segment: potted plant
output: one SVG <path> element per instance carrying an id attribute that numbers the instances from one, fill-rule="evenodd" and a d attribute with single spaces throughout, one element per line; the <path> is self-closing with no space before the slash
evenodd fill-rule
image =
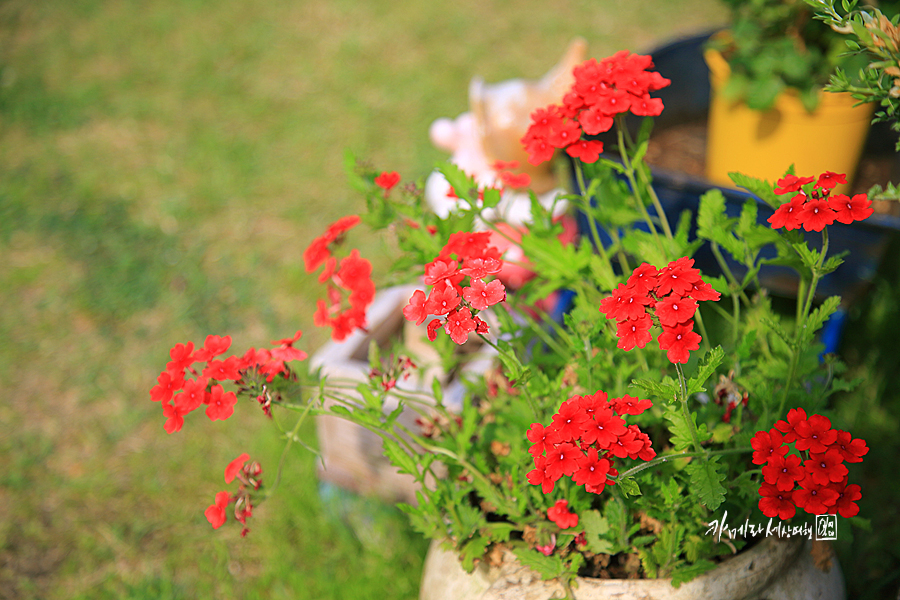
<path id="1" fill-rule="evenodd" d="M 385 457 L 418 482 L 417 501 L 401 505 L 417 529 L 451 552 L 450 570 L 434 547 L 423 580 L 422 598 L 583 597 L 623 590 L 666 597 L 795 597 L 797 585 L 812 593 L 843 596 L 840 569 L 819 541 L 841 536 L 859 511 L 860 486 L 852 482 L 854 465 L 869 451 L 864 441 L 843 430 L 829 409 L 829 397 L 853 388 L 836 356 L 820 357 L 816 332 L 839 304 L 838 298 L 815 302 L 818 281 L 842 262 L 828 253 L 828 225 L 864 219 L 872 212 L 865 194 L 848 197 L 833 190 L 845 177 L 834 172 L 783 176 L 775 186 L 741 175 L 734 182 L 755 192 L 736 219 L 726 215 L 720 191 L 704 195 L 697 216 L 697 239 L 690 238 L 691 214 L 670 223 L 656 197 L 644 157 L 650 126 L 633 140 L 624 126 L 625 114 L 653 117 L 664 109 L 652 93 L 668 84 L 646 57 L 621 52 L 604 60 L 589 60 L 574 69 L 575 82 L 561 104 L 537 110 L 523 142 L 533 165 L 549 160 L 561 149 L 574 160 L 580 192 L 564 198 L 589 216 L 589 233 L 577 244 L 563 245 L 552 209 L 534 199 L 529 227 L 513 234 L 482 216 L 500 201 L 502 189 L 483 189 L 453 164 L 440 167 L 461 202 L 443 218 L 426 211 L 418 185 L 399 186 L 400 176 L 357 167 L 351 175 L 366 197 L 368 225 L 395 234 L 401 253 L 389 276 L 416 283 L 402 313 L 440 357 L 445 372 L 456 372 L 473 342 L 494 348 L 497 358 L 484 372 L 467 372 L 461 406 L 448 406 L 439 379 L 413 386 L 418 359 L 401 346 L 369 346 L 370 377 L 364 382 L 334 380 L 311 368 L 297 345 L 301 334 L 229 356 L 230 338 L 211 335 L 200 348 L 178 343 L 150 398 L 161 402 L 169 434 L 180 430 L 188 413 L 205 406 L 209 419 L 227 419 L 241 397 L 281 423 L 285 415 L 297 414 L 296 426 L 284 428 L 288 445 L 296 443 L 303 420 L 318 413 L 339 416 L 366 427 L 381 438 Z M 312 321 L 340 339 L 370 325 L 366 310 L 375 295 L 370 263 L 339 243 L 362 219 L 350 216 L 335 223 L 310 245 L 303 259 L 326 289 Z M 265 494 L 260 466 L 243 453 L 225 468 L 225 479 L 235 487 L 217 494 L 205 515 L 215 529 L 232 515 L 244 527 Z M 794 308 L 779 311 L 756 278 L 765 247 L 776 248 L 779 262 L 796 270 L 803 283 Z M 513 287 L 502 280 L 507 256 L 498 249 L 500 240 L 518 245 L 525 258 L 517 266 L 530 272 Z M 696 269 L 691 255 L 709 243 L 725 274 L 713 277 Z M 550 318 L 548 300 L 561 289 L 574 294 L 561 323 Z M 586 136 L 614 131 L 616 162 L 601 154 L 603 143 Z M 799 231 L 820 233 L 823 247 L 811 249 Z M 766 225 L 757 224 L 757 212 L 766 205 L 774 211 Z M 741 276 L 728 267 L 725 254 L 747 267 Z M 418 413 L 413 425 L 400 418 L 405 409 Z"/>
<path id="2" fill-rule="evenodd" d="M 785 163 L 792 161 L 801 172 L 820 172 L 829 169 L 845 173 L 852 179 L 866 136 L 871 116 L 871 107 L 859 106 L 851 94 L 825 94 L 821 91 L 839 66 L 853 75 L 866 63 L 846 52 L 843 36 L 815 20 L 813 10 L 800 0 L 725 0 L 731 11 L 732 17 L 729 29 L 711 38 L 705 55 L 710 71 L 712 92 L 709 117 L 707 155 L 707 177 L 717 184 L 731 184 L 727 173 L 737 171 L 774 181 L 783 173 Z M 838 189 L 845 193 L 846 185 Z"/>

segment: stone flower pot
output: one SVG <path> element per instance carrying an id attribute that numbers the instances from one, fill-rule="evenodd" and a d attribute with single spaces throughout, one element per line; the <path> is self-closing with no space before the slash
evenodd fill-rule
<path id="1" fill-rule="evenodd" d="M 608 579 L 578 578 L 574 594 L 577 600 L 683 600 L 705 599 L 728 600 L 756 599 L 777 600 L 843 600 L 845 596 L 843 575 L 834 556 L 827 571 L 817 567 L 811 552 L 812 541 L 795 538 L 784 540 L 768 537 L 758 544 L 726 560 L 715 569 L 677 588 L 672 587 L 670 579 Z M 493 568 L 481 563 L 471 575 L 463 570 L 455 553 L 442 549 L 439 543 L 433 542 L 426 558 L 419 600 L 547 600 L 566 596 L 563 587 L 557 580 L 543 581 L 537 573 L 518 563 L 511 552 L 506 551 L 500 565 Z"/>

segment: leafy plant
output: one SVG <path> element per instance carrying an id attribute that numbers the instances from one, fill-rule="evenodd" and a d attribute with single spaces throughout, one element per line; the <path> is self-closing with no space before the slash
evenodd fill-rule
<path id="1" fill-rule="evenodd" d="M 295 347 L 302 333 L 223 359 L 232 340 L 212 335 L 197 350 L 192 343 L 177 344 L 150 397 L 162 403 L 168 433 L 180 431 L 187 415 L 205 405 L 210 420 L 228 419 L 240 397 L 258 404 L 292 447 L 309 415 L 332 414 L 369 428 L 381 438 L 386 458 L 420 484 L 416 503 L 401 505 L 418 531 L 452 546 L 468 571 L 504 547 L 545 578 L 560 578 L 570 592 L 577 575 L 671 577 L 674 586 L 714 568 L 721 557 L 741 549 L 747 540 L 709 535 L 717 514 L 729 514 L 736 521 L 778 518 L 799 527 L 825 512 L 852 519 L 858 512 L 859 485 L 850 484 L 847 464 L 860 462 L 869 448 L 827 418 L 829 397 L 856 384 L 841 378 L 843 366 L 834 356 L 822 361 L 816 335 L 841 299 L 815 300 L 819 280 L 840 266 L 841 256 L 828 256 L 828 225 L 862 220 L 872 213 L 868 198 L 832 193 L 845 176 L 828 172 L 812 178 L 789 173 L 775 185 L 736 174 L 735 183 L 759 194 L 732 217 L 720 192 L 704 194 L 697 215 L 683 214 L 673 227 L 653 188 L 651 174 L 643 159 L 650 133 L 649 124 L 632 140 L 623 122 L 626 112 L 650 118 L 664 109 L 650 94 L 670 83 L 651 70 L 650 58 L 622 52 L 601 61 L 589 61 L 574 69 L 575 84 L 562 103 L 534 112 L 532 126 L 522 140 L 534 164 L 551 159 L 560 148 L 572 158 L 576 190 L 547 205 L 530 193 L 531 223 L 518 229 L 484 217 L 513 190 L 484 188 L 453 164 L 439 166 L 459 202 L 443 219 L 426 209 L 421 184 L 401 186 L 397 173 L 373 171 L 348 160 L 354 186 L 366 195 L 369 226 L 392 233 L 401 251 L 393 274 L 419 283 L 403 313 L 438 354 L 443 372 L 456 374 L 466 387 L 460 405 L 448 401 L 436 377 L 415 388 L 404 384 L 423 362 L 400 345 L 390 350 L 371 345 L 369 378 L 365 383 L 342 381 L 305 368 L 306 353 Z M 312 320 L 339 340 L 368 325 L 366 310 L 375 293 L 370 264 L 354 250 L 337 250 L 361 219 L 352 215 L 334 223 L 305 251 L 305 266 L 327 288 Z M 262 467 L 243 453 L 224 470 L 238 490 L 220 492 L 205 514 L 216 529 L 232 514 L 245 529 L 256 505 L 267 497 Z M 797 302 L 789 313 L 777 311 L 758 274 L 767 263 L 788 266 L 798 273 Z M 585 217 L 584 234 L 574 243 L 565 243 L 565 223 L 554 217 L 557 202 L 566 202 Z M 461 368 L 478 344 L 495 359 L 486 374 Z M 701 273 L 691 255 L 708 243 L 718 265 L 718 273 Z M 517 266 L 529 273 L 511 284 L 508 256 L 499 247 L 522 250 Z M 551 298 L 565 290 L 572 302 L 559 321 L 550 317 Z M 610 149 L 590 136 L 615 129 Z M 801 232 L 821 232 L 821 246 L 813 247 Z M 293 428 L 283 420 L 293 412 L 297 419 Z M 401 417 L 413 412 L 416 425 Z M 773 212 L 761 223 L 759 211 Z"/>

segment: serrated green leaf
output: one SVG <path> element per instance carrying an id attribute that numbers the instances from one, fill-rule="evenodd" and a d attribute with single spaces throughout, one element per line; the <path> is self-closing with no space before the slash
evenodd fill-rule
<path id="1" fill-rule="evenodd" d="M 806 321 L 806 327 L 802 337 L 805 339 L 811 339 L 814 334 L 820 329 L 826 320 L 839 308 L 841 300 L 840 296 L 833 296 L 828 298 L 818 307 L 811 311 Z"/>
<path id="2" fill-rule="evenodd" d="M 646 379 L 636 379 L 631 382 L 631 387 L 636 387 L 642 390 L 648 395 L 658 398 L 666 402 L 670 402 L 675 400 L 677 395 L 678 385 L 675 381 L 668 377 L 664 377 L 662 381 L 658 381 Z"/>
<path id="3" fill-rule="evenodd" d="M 483 557 L 491 540 L 481 536 L 474 536 L 463 545 L 459 553 L 461 564 L 464 570 L 469 573 L 473 572 L 476 565 L 476 561 Z"/>
<path id="4" fill-rule="evenodd" d="M 565 569 L 562 559 L 557 555 L 546 556 L 538 551 L 526 548 L 515 547 L 513 551 L 519 561 L 522 565 L 530 568 L 541 575 L 542 579 L 547 580 L 557 578 Z"/>
<path id="5" fill-rule="evenodd" d="M 730 172 L 728 175 L 735 185 L 745 189 L 765 202 L 773 208 L 778 208 L 782 203 L 782 199 L 774 193 L 773 185 L 767 181 L 737 172 Z"/>
<path id="6" fill-rule="evenodd" d="M 701 560 L 689 565 L 684 565 L 677 568 L 670 573 L 673 587 L 677 589 L 682 583 L 686 583 L 699 576 L 715 568 L 718 565 L 708 560 Z"/>
<path id="7" fill-rule="evenodd" d="M 701 195 L 697 219 L 697 235 L 702 238 L 719 244 L 737 260 L 743 262 L 744 244 L 731 233 L 735 226 L 736 219 L 727 217 L 726 210 L 726 200 L 723 193 L 717 189 L 712 189 Z"/>
<path id="8" fill-rule="evenodd" d="M 707 459 L 693 459 L 684 470 L 690 475 L 692 492 L 697 494 L 702 503 L 712 511 L 714 511 L 724 502 L 726 489 L 720 484 L 725 478 L 725 474 L 721 472 L 722 466 L 719 462 L 719 456 L 714 456 Z"/>
<path id="9" fill-rule="evenodd" d="M 409 474 L 418 477 L 419 473 L 417 462 L 395 441 L 388 438 L 383 438 L 383 451 L 385 455 L 389 460 L 400 472 Z"/>
<path id="10" fill-rule="evenodd" d="M 688 380 L 687 387 L 687 397 L 704 390 L 703 385 L 715 371 L 724 358 L 725 354 L 721 346 L 718 346 L 708 351 L 704 357 L 700 362 L 697 369 L 692 377 Z"/>

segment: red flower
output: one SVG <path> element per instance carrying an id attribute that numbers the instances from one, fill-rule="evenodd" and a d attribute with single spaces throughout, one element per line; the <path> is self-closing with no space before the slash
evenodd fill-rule
<path id="1" fill-rule="evenodd" d="M 611 90 L 599 97 L 597 105 L 604 113 L 611 115 L 627 112 L 631 106 L 633 101 L 633 96 L 625 91 L 615 90 Z"/>
<path id="2" fill-rule="evenodd" d="M 581 128 L 576 121 L 568 121 L 552 131 L 547 141 L 556 148 L 564 148 L 578 141 L 581 135 Z"/>
<path id="3" fill-rule="evenodd" d="M 302 331 L 298 330 L 292 338 L 287 338 L 270 342 L 278 348 L 271 349 L 271 356 L 277 360 L 285 362 L 296 360 L 304 360 L 308 357 L 305 352 L 295 348 L 292 346 L 302 337 Z"/>
<path id="4" fill-rule="evenodd" d="M 644 449 L 644 440 L 638 437 L 638 431 L 629 427 L 622 433 L 609 448 L 610 455 L 621 458 L 635 456 Z"/>
<path id="5" fill-rule="evenodd" d="M 613 125 L 614 121 L 613 117 L 608 115 L 595 106 L 593 106 L 580 113 L 578 120 L 584 131 L 587 135 L 596 135 L 610 130 Z"/>
<path id="6" fill-rule="evenodd" d="M 663 331 L 658 338 L 660 349 L 667 351 L 667 357 L 670 362 L 684 364 L 688 362 L 689 356 L 689 352 L 698 349 L 701 336 L 693 331 L 693 321 L 689 321 L 670 328 L 663 327 Z"/>
<path id="7" fill-rule="evenodd" d="M 430 341 L 435 341 L 437 329 L 441 327 L 443 323 L 438 319 L 432 319 L 427 326 L 427 336 Z"/>
<path id="8" fill-rule="evenodd" d="M 529 129 L 529 133 L 546 138 L 550 135 L 551 131 L 560 127 L 563 122 L 562 118 L 559 114 L 557 106 L 553 105 L 535 110 L 531 115 L 531 124 Z"/>
<path id="9" fill-rule="evenodd" d="M 656 303 L 655 313 L 663 327 L 673 327 L 679 324 L 684 323 L 692 319 L 697 309 L 697 302 L 690 298 L 677 296 L 673 294 Z"/>
<path id="10" fill-rule="evenodd" d="M 847 184 L 846 174 L 839 174 L 827 171 L 820 175 L 816 183 L 816 188 L 831 190 L 840 184 Z"/>
<path id="11" fill-rule="evenodd" d="M 802 186 L 814 181 L 814 177 L 808 177 L 800 178 L 794 175 L 786 175 L 784 178 L 777 181 L 775 192 L 777 194 L 785 194 L 800 191 Z"/>
<path id="12" fill-rule="evenodd" d="M 609 406 L 594 413 L 593 419 L 587 419 L 578 424 L 581 430 L 580 435 L 582 441 L 587 444 L 595 444 L 602 449 L 608 449 L 618 441 L 619 437 L 626 434 L 627 428 L 623 419 L 615 415 Z"/>
<path id="13" fill-rule="evenodd" d="M 196 362 L 210 361 L 210 359 L 225 353 L 230 347 L 232 340 L 230 336 L 221 337 L 216 335 L 209 335 L 206 339 L 203 347 L 196 352 L 193 358 Z"/>
<path id="14" fill-rule="evenodd" d="M 250 456 L 246 453 L 242 453 L 241 455 L 229 463 L 224 472 L 225 483 L 231 483 L 242 469 L 245 463 L 249 460 Z"/>
<path id="15" fill-rule="evenodd" d="M 838 494 L 838 497 L 834 504 L 829 511 L 832 515 L 836 512 L 846 519 L 855 516 L 859 513 L 859 507 L 854 501 L 861 499 L 861 489 L 859 485 L 846 485 L 846 481 L 838 484 L 833 483 L 827 486 Z"/>
<path id="16" fill-rule="evenodd" d="M 429 314 L 425 307 L 426 301 L 425 293 L 421 290 L 415 290 L 410 298 L 409 303 L 403 310 L 404 317 L 410 321 L 414 321 L 417 326 L 424 322 Z"/>
<path id="17" fill-rule="evenodd" d="M 541 455 L 545 452 L 552 452 L 556 444 L 562 442 L 562 438 L 556 430 L 552 428 L 545 428 L 541 423 L 533 423 L 527 434 L 527 439 L 534 443 L 529 449 L 529 453 L 535 457 Z"/>
<path id="18" fill-rule="evenodd" d="M 828 512 L 828 509 L 834 506 L 840 494 L 830 487 L 816 484 L 808 477 L 800 483 L 802 488 L 792 491 L 792 500 L 797 507 L 805 509 L 810 514 L 819 515 Z"/>
<path id="19" fill-rule="evenodd" d="M 526 134 L 522 141 L 529 156 L 528 162 L 533 165 L 538 165 L 551 159 L 555 151 L 555 147 L 549 143 L 548 139 L 543 136 L 539 137 Z"/>
<path id="20" fill-rule="evenodd" d="M 597 161 L 604 148 L 602 142 L 593 140 L 577 140 L 566 148 L 566 153 L 570 156 L 578 159 L 585 163 L 590 164 Z"/>
<path id="21" fill-rule="evenodd" d="M 854 463 L 862 462 L 862 458 L 869 450 L 864 440 L 860 439 L 852 439 L 850 433 L 845 431 L 837 430 L 836 440 L 831 447 L 837 449 L 845 462 Z"/>
<path id="22" fill-rule="evenodd" d="M 771 459 L 775 457 L 784 457 L 790 448 L 783 444 L 784 438 L 781 432 L 774 428 L 769 431 L 758 431 L 750 442 L 754 452 L 752 458 L 752 463 L 758 465 L 766 464 Z"/>
<path id="23" fill-rule="evenodd" d="M 496 279 L 487 284 L 479 279 L 472 280 L 471 286 L 463 290 L 463 295 L 466 301 L 476 310 L 483 310 L 506 299 L 506 291 L 502 283 Z"/>
<path id="24" fill-rule="evenodd" d="M 622 415 L 626 414 L 635 416 L 639 415 L 652 406 L 652 401 L 645 399 L 639 399 L 626 395 L 621 398 L 614 398 L 612 402 L 614 409 L 618 414 Z"/>
<path id="25" fill-rule="evenodd" d="M 848 474 L 848 469 L 843 463 L 843 459 L 840 452 L 834 448 L 830 448 L 824 453 L 817 453 L 811 452 L 808 460 L 804 462 L 804 468 L 816 485 L 826 485 L 830 483 L 840 483 Z"/>
<path id="26" fill-rule="evenodd" d="M 237 398 L 234 392 L 230 392 L 225 393 L 221 385 L 215 385 L 212 388 L 208 397 L 208 406 L 205 412 L 208 417 L 212 420 L 227 420 L 233 413 L 235 404 L 237 403 Z"/>
<path id="27" fill-rule="evenodd" d="M 476 325 L 469 310 L 462 308 L 451 312 L 448 316 L 444 327 L 445 331 L 455 343 L 462 345 L 467 341 L 469 333 L 475 331 Z"/>
<path id="28" fill-rule="evenodd" d="M 241 361 L 237 356 L 232 356 L 224 360 L 213 360 L 209 362 L 202 372 L 202 376 L 213 380 L 222 381 L 228 380 L 235 381 L 239 380 L 241 377 L 239 370 Z"/>
<path id="29" fill-rule="evenodd" d="M 822 199 L 811 199 L 804 203 L 799 215 L 804 230 L 809 231 L 821 231 L 825 226 L 833 224 L 836 216 L 835 212 L 829 205 L 829 201 Z"/>
<path id="30" fill-rule="evenodd" d="M 660 115 L 664 107 L 661 99 L 650 97 L 648 93 L 631 100 L 630 109 L 632 113 L 638 116 L 656 116 Z"/>
<path id="31" fill-rule="evenodd" d="M 194 346 L 191 341 L 186 344 L 177 343 L 170 351 L 171 361 L 167 363 L 166 370 L 173 374 L 183 373 L 188 368 L 196 361 L 193 355 Z"/>
<path id="32" fill-rule="evenodd" d="M 578 466 L 578 459 L 584 455 L 577 446 L 567 442 L 563 442 L 555 447 L 552 452 L 548 452 L 546 457 L 545 470 L 547 475 L 555 481 L 564 475 L 569 477 L 574 473 Z M 542 457 L 536 457 L 535 462 L 537 465 L 537 459 Z"/>
<path id="33" fill-rule="evenodd" d="M 777 517 L 783 520 L 789 519 L 795 515 L 796 511 L 796 507 L 793 501 L 793 493 L 789 491 L 781 491 L 775 485 L 764 483 L 760 486 L 759 493 L 761 497 L 758 506 L 764 515 L 771 518 Z"/>
<path id="34" fill-rule="evenodd" d="M 163 414 L 167 419 L 164 428 L 166 432 L 170 434 L 181 430 L 184 422 L 183 416 L 189 412 L 177 406 L 170 404 L 163 404 Z"/>
<path id="35" fill-rule="evenodd" d="M 158 384 L 150 390 L 151 400 L 157 402 L 168 403 L 175 392 L 181 389 L 184 383 L 184 379 L 183 374 L 179 373 L 173 374 L 167 371 L 163 371 L 157 378 Z"/>
<path id="36" fill-rule="evenodd" d="M 801 458 L 796 455 L 785 455 L 773 454 L 769 459 L 767 464 L 762 468 L 762 472 L 765 482 L 776 486 L 779 491 L 789 492 L 794 489 L 796 483 L 804 477 L 806 472 L 801 464 Z"/>
<path id="37" fill-rule="evenodd" d="M 617 335 L 619 339 L 617 347 L 623 350 L 628 351 L 635 347 L 642 348 L 653 338 L 649 331 L 652 325 L 652 320 L 649 314 L 643 314 L 640 318 L 632 320 L 631 319 L 619 321 L 617 328 Z"/>
<path id="38" fill-rule="evenodd" d="M 647 294 L 651 291 L 655 290 L 658 284 L 658 279 L 659 271 L 652 265 L 645 262 L 635 269 L 626 282 L 626 286 L 633 289 L 638 293 L 643 294 Z"/>
<path id="39" fill-rule="evenodd" d="M 657 298 L 672 293 L 682 296 L 686 295 L 693 289 L 694 285 L 703 279 L 699 270 L 693 267 L 694 260 L 686 257 L 682 257 L 670 263 L 659 272 L 658 279 L 659 283 L 656 289 Z"/>
<path id="40" fill-rule="evenodd" d="M 395 170 L 390 172 L 383 172 L 379 175 L 375 177 L 374 182 L 376 185 L 384 189 L 386 194 L 395 186 L 400 182 L 401 177 Z"/>
<path id="41" fill-rule="evenodd" d="M 573 441 L 578 439 L 581 435 L 583 424 L 590 421 L 588 414 L 581 408 L 578 395 L 573 397 L 562 403 L 556 414 L 552 416 L 552 426 L 564 441 Z"/>
<path id="42" fill-rule="evenodd" d="M 440 316 L 448 314 L 460 304 L 461 300 L 455 289 L 448 281 L 443 284 L 434 286 L 424 306 L 424 310 L 429 314 Z"/>
<path id="43" fill-rule="evenodd" d="M 856 194 L 851 198 L 842 194 L 837 194 L 829 198 L 828 203 L 829 207 L 835 211 L 835 220 L 841 223 L 848 224 L 866 219 L 873 214 L 874 210 L 871 206 L 871 202 L 865 194 Z"/>
<path id="44" fill-rule="evenodd" d="M 230 500 L 228 492 L 223 491 L 216 494 L 214 504 L 208 507 L 204 513 L 204 514 L 214 529 L 217 529 L 226 522 L 226 508 Z"/>
<path id="45" fill-rule="evenodd" d="M 810 452 L 819 453 L 825 452 L 831 444 L 835 442 L 837 438 L 837 431 L 832 429 L 830 420 L 824 416 L 816 414 L 811 416 L 808 420 L 803 420 L 798 422 L 794 429 L 797 436 L 795 445 L 796 449 L 800 451 L 809 450 Z"/>
<path id="46" fill-rule="evenodd" d="M 568 510 L 568 502 L 565 500 L 558 500 L 553 507 L 549 508 L 547 512 L 549 520 L 553 521 L 562 529 L 572 528 L 577 526 L 579 519 L 577 515 Z"/>
<path id="47" fill-rule="evenodd" d="M 775 426 L 784 436 L 784 443 L 793 443 L 797 438 L 796 428 L 802 423 L 807 422 L 807 414 L 803 408 L 795 408 L 788 411 L 786 422 L 785 420 L 776 421 Z"/>
<path id="48" fill-rule="evenodd" d="M 194 410 L 204 403 L 206 398 L 206 389 L 208 382 L 207 378 L 203 377 L 198 379 L 186 381 L 182 391 L 174 396 L 174 404 L 184 415 Z"/>
<path id="49" fill-rule="evenodd" d="M 457 261 L 450 259 L 445 259 L 437 258 L 431 263 L 425 266 L 425 271 L 424 284 L 434 286 L 439 282 L 448 279 L 457 275 Z"/>
<path id="50" fill-rule="evenodd" d="M 801 225 L 800 215 L 804 205 L 806 197 L 803 193 L 795 195 L 790 202 L 782 204 L 768 220 L 773 229 L 779 229 L 783 227 L 790 231 L 799 228 Z"/>
<path id="51" fill-rule="evenodd" d="M 548 460 L 544 455 L 534 456 L 535 468 L 527 473 L 526 478 L 533 485 L 540 485 L 544 494 L 552 493 L 555 482 L 563 475 L 560 473 L 555 477 L 551 477 L 548 473 L 546 468 Z"/>
<path id="52" fill-rule="evenodd" d="M 474 279 L 482 279 L 490 275 L 494 275 L 500 272 L 503 267 L 503 261 L 488 257 L 486 258 L 477 258 L 466 260 L 465 264 L 459 269 L 460 273 L 468 276 Z"/>

